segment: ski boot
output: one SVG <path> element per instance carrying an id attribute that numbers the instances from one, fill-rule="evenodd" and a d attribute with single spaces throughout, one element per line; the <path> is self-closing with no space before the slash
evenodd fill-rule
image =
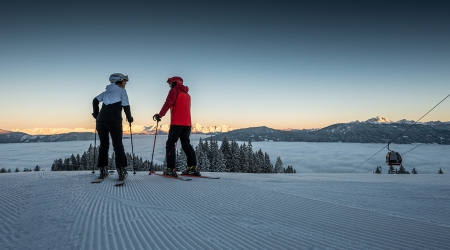
<path id="1" fill-rule="evenodd" d="M 108 175 L 109 174 L 106 165 L 105 167 L 101 167 L 100 170 L 100 175 L 99 179 L 105 179 Z"/>
<path id="2" fill-rule="evenodd" d="M 118 181 L 119 180 L 120 181 L 124 181 L 126 178 L 128 174 L 125 168 L 118 168 L 117 170 L 119 177 Z"/>
<path id="3" fill-rule="evenodd" d="M 201 176 L 200 172 L 199 171 L 199 167 L 195 166 L 190 166 L 192 167 L 187 167 L 182 173 L 182 174 L 187 175 Z"/>
<path id="4" fill-rule="evenodd" d="M 178 177 L 177 173 L 176 172 L 176 168 L 172 169 L 173 168 L 166 168 L 165 172 L 164 170 L 163 173 L 164 175 L 168 175 L 174 177 Z"/>

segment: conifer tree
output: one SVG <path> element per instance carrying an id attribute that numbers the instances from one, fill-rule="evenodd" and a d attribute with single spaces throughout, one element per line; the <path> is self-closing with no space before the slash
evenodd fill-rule
<path id="1" fill-rule="evenodd" d="M 377 174 L 381 174 L 382 172 L 381 166 L 377 166 L 376 171 L 373 173 Z"/>
<path id="2" fill-rule="evenodd" d="M 113 151 L 109 160 L 109 163 L 108 163 L 111 169 L 116 169 L 116 159 L 115 152 Z"/>
<path id="3" fill-rule="evenodd" d="M 403 166 L 404 165 L 400 165 L 399 170 L 396 172 L 399 174 L 410 174 L 409 171 L 406 170 Z"/>
<path id="4" fill-rule="evenodd" d="M 90 144 L 88 149 L 86 153 L 87 157 L 88 168 L 89 167 L 93 168 L 92 167 L 94 166 L 94 162 L 93 159 L 94 161 L 93 149 L 92 144 Z"/>
<path id="5" fill-rule="evenodd" d="M 443 172 L 441 168 L 440 167 L 438 174 L 443 174 Z"/>
<path id="6" fill-rule="evenodd" d="M 76 157 L 76 162 L 77 168 L 78 170 L 82 170 L 81 162 L 81 158 L 79 154 L 77 154 Z"/>
<path id="7" fill-rule="evenodd" d="M 219 150 L 218 142 L 216 141 L 212 141 L 211 139 L 210 146 L 210 155 L 209 159 L 210 163 L 210 171 L 215 172 L 222 172 L 225 168 L 225 164 L 224 157 L 220 149 Z"/>
<path id="8" fill-rule="evenodd" d="M 143 162 L 143 163 L 141 171 L 150 171 L 150 161 L 146 160 Z"/>
<path id="9" fill-rule="evenodd" d="M 239 146 L 237 142 L 236 141 L 232 141 L 231 146 L 231 157 L 230 168 L 230 172 L 239 172 L 240 166 L 239 168 L 240 161 Z"/>
<path id="10" fill-rule="evenodd" d="M 254 160 L 253 169 L 253 173 L 262 173 L 263 171 L 264 158 L 264 154 L 263 154 L 261 149 L 260 148 L 257 152 L 253 153 L 253 162 Z"/>
<path id="11" fill-rule="evenodd" d="M 415 168 L 413 168 L 411 173 L 414 174 L 418 174 L 418 173 Z"/>
<path id="12" fill-rule="evenodd" d="M 178 170 L 182 171 L 186 169 L 187 167 L 187 157 L 185 153 L 184 152 L 181 147 L 180 148 L 176 150 L 176 155 L 177 153 L 176 159 L 176 163 L 175 165 Z"/>
<path id="13" fill-rule="evenodd" d="M 388 172 L 388 174 L 395 174 L 396 172 L 395 168 L 391 165 L 390 166 Z"/>
<path id="14" fill-rule="evenodd" d="M 285 173 L 294 173 L 293 167 L 289 165 L 288 166 L 285 170 Z"/>
<path id="15" fill-rule="evenodd" d="M 205 151 L 200 151 L 198 156 L 199 158 L 198 166 L 200 167 L 201 171 L 210 172 L 211 170 L 210 165 L 211 167 L 211 164 Z"/>
<path id="16" fill-rule="evenodd" d="M 221 144 L 220 149 L 223 155 L 223 158 L 225 166 L 223 171 L 226 172 L 230 172 L 232 167 L 232 153 L 231 146 L 228 140 L 227 141 L 227 137 L 224 137 Z"/>
<path id="17" fill-rule="evenodd" d="M 74 155 L 73 153 L 70 158 L 70 162 L 71 168 L 70 170 L 77 170 L 78 168 L 75 156 Z"/>
<path id="18" fill-rule="evenodd" d="M 246 151 L 248 161 L 248 165 L 247 170 L 246 172 L 250 173 L 254 173 L 255 169 L 255 165 L 257 164 L 255 161 L 256 157 L 254 156 L 253 147 L 251 143 L 251 138 L 248 142 L 247 149 L 247 153 Z"/>
<path id="19" fill-rule="evenodd" d="M 81 157 L 80 162 L 80 163 L 82 170 L 87 170 L 88 166 L 87 155 L 86 157 L 86 152 L 84 152 Z"/>
<path id="20" fill-rule="evenodd" d="M 63 167 L 62 168 L 64 171 L 71 170 L 70 158 L 65 158 L 63 163 Z"/>
<path id="21" fill-rule="evenodd" d="M 240 161 L 239 168 L 237 172 L 241 172 L 245 173 L 248 172 L 249 168 L 249 161 L 247 151 L 247 147 L 245 143 L 244 143 L 240 145 L 239 155 Z"/>
<path id="22" fill-rule="evenodd" d="M 20 172 L 18 168 L 15 168 L 17 169 L 13 172 Z"/>
<path id="23" fill-rule="evenodd" d="M 166 170 L 167 168 L 167 157 L 165 157 L 163 162 L 162 169 L 162 170 Z"/>
<path id="24" fill-rule="evenodd" d="M 145 167 L 144 169 L 144 162 L 141 156 L 139 159 L 139 166 L 138 170 L 140 171 L 144 171 Z"/>
<path id="25" fill-rule="evenodd" d="M 283 173 L 284 171 L 283 164 L 280 157 L 277 157 L 277 160 L 276 160 L 274 172 L 277 173 Z"/>
<path id="26" fill-rule="evenodd" d="M 52 166 L 51 167 L 51 171 L 58 171 L 57 167 L 56 163 L 57 165 L 57 160 L 56 158 L 53 162 Z"/>
<path id="27" fill-rule="evenodd" d="M 264 159 L 262 172 L 265 173 L 272 173 L 274 172 L 274 168 L 271 162 L 270 163 L 270 158 L 268 154 L 266 153 L 264 153 Z"/>

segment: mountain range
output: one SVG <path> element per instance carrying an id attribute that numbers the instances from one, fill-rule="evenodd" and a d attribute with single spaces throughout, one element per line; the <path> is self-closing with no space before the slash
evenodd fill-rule
<path id="1" fill-rule="evenodd" d="M 73 129 L 63 128 L 34 128 L 32 129 L 14 129 L 5 132 L 15 132 L 24 133 L 30 135 L 57 135 L 71 133 L 93 133 L 95 129 L 77 128 Z M 195 122 L 192 127 L 192 133 L 200 133 L 204 134 L 228 132 L 237 129 L 224 125 L 220 125 L 205 127 Z M 131 129 L 133 134 L 154 134 L 156 131 L 156 125 L 149 126 L 139 125 L 132 125 Z M 158 126 L 158 133 L 167 134 L 169 130 L 170 126 L 169 124 L 162 124 Z M 124 134 L 130 134 L 130 127 L 124 124 L 123 129 Z M 6 131 L 4 130 L 0 130 L 1 131 Z"/>
<path id="2" fill-rule="evenodd" d="M 298 130 L 278 130 L 269 128 L 264 126 L 251 128 L 239 129 L 225 133 L 218 134 L 213 136 L 213 140 L 222 141 L 226 136 L 228 140 L 243 141 L 277 141 L 300 142 L 333 142 L 356 143 L 383 143 L 394 142 L 399 144 L 422 143 L 450 144 L 450 122 L 440 122 L 440 121 L 420 123 L 403 119 L 395 122 L 382 117 L 375 117 L 362 122 L 358 121 L 335 124 L 320 129 Z"/>
<path id="3" fill-rule="evenodd" d="M 57 128 L 34 128 L 32 129 L 13 129 L 9 131 L 0 129 L 0 143 L 18 143 L 41 142 L 75 141 L 86 140 L 90 140 L 94 139 L 94 129 L 76 128 L 77 129 Z M 132 125 L 131 130 L 132 133 L 138 135 L 152 135 L 156 133 L 161 134 L 167 134 L 171 125 L 167 124 L 160 124 L 157 129 L 155 125 L 150 126 L 136 125 Z M 196 134 L 212 134 L 228 132 L 237 129 L 226 125 L 220 125 L 205 127 L 197 123 L 193 124 L 191 133 Z M 130 135 L 130 126 L 124 126 L 123 131 L 124 135 Z"/>
<path id="4" fill-rule="evenodd" d="M 450 122 L 442 122 L 438 121 L 421 123 L 403 119 L 398 121 L 392 121 L 383 117 L 378 116 L 364 121 L 354 121 L 347 123 L 334 124 L 320 129 L 288 129 L 282 130 L 269 128 L 265 126 L 238 129 L 223 125 L 204 127 L 197 123 L 192 126 L 192 134 L 211 134 L 214 140 L 220 141 L 227 137 L 228 140 L 244 141 L 274 141 L 307 142 L 337 142 L 360 143 L 386 143 L 390 141 L 401 144 L 414 143 L 427 143 L 450 144 Z M 25 130 L 13 129 L 12 131 L 0 130 L 0 143 L 41 142 L 72 141 L 77 140 L 93 140 L 93 129 L 59 129 L 37 128 Z M 156 133 L 156 125 L 151 126 L 133 125 L 131 129 L 134 134 L 148 135 Z M 169 124 L 158 125 L 158 134 L 167 134 L 170 126 Z M 129 126 L 124 126 L 124 134 L 129 134 L 130 130 Z"/>

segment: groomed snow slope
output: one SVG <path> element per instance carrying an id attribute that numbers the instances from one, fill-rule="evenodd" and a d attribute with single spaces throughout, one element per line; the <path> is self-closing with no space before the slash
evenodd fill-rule
<path id="1" fill-rule="evenodd" d="M 113 175 L 100 184 L 90 184 L 97 174 L 93 175 L 89 172 L 44 172 L 0 174 L 0 245 L 2 249 L 256 249 L 447 249 L 450 245 L 450 181 L 448 175 L 300 174 L 258 174 L 210 173 L 222 177 L 217 180 L 195 178 L 191 181 L 181 181 L 139 172 L 134 177 L 131 173 L 124 187 L 113 187 L 118 175 Z"/>

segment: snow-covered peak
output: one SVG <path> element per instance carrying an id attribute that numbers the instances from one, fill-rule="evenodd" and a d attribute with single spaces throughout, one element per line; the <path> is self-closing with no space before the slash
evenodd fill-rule
<path id="1" fill-rule="evenodd" d="M 397 123 L 408 124 L 413 124 L 416 122 L 412 120 L 400 119 L 402 120 L 397 121 Z"/>
<path id="2" fill-rule="evenodd" d="M 20 129 L 16 128 L 9 131 L 14 132 L 20 132 L 25 133 L 31 135 L 47 135 L 64 134 L 74 132 L 94 132 L 94 129 L 78 128 L 73 129 L 63 128 L 40 128 L 24 129 Z"/>
<path id="3" fill-rule="evenodd" d="M 392 122 L 392 121 L 384 117 L 376 116 L 378 117 L 372 118 L 371 118 L 365 121 L 367 123 L 387 123 Z"/>
<path id="4" fill-rule="evenodd" d="M 348 122 L 351 124 L 356 123 L 370 123 L 375 124 L 392 123 L 409 124 L 413 124 L 417 121 L 412 120 L 402 119 L 397 121 L 393 121 L 388 119 L 384 117 L 376 116 L 378 117 L 371 118 L 365 121 L 361 122 L 357 120 L 352 122 Z M 418 124 L 429 125 L 436 125 L 447 124 L 450 122 L 442 122 L 438 120 L 439 121 L 420 122 L 418 122 L 416 123 Z"/>
<path id="5" fill-rule="evenodd" d="M 388 123 L 392 122 L 392 121 L 384 117 L 376 116 L 376 117 L 368 119 L 369 120 L 363 121 L 362 122 L 358 120 L 350 122 L 349 122 L 350 124 L 355 123 Z"/>
<path id="6" fill-rule="evenodd" d="M 231 131 L 236 129 L 237 128 L 233 128 L 226 125 L 219 125 L 207 127 L 203 127 L 203 126 L 197 123 L 194 123 L 192 127 L 192 133 L 201 133 L 205 134 L 214 133 L 222 133 Z"/>

